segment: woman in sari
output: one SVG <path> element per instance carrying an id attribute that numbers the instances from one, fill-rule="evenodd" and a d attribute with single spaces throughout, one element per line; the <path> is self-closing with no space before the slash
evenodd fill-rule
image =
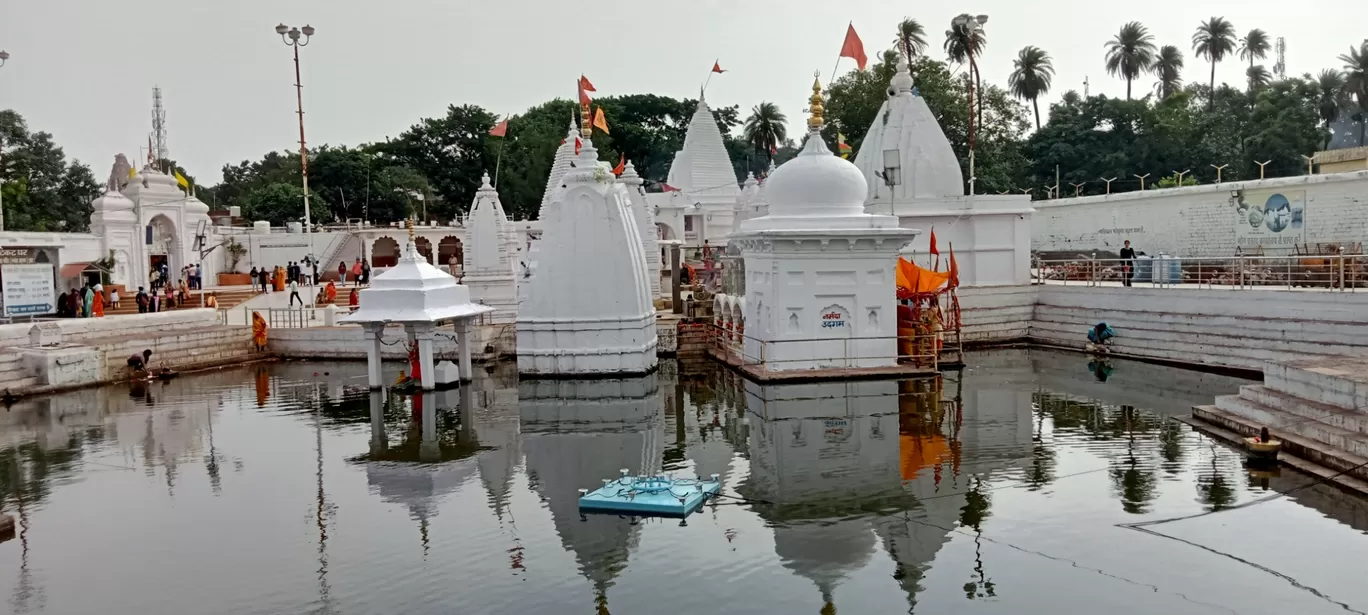
<path id="1" fill-rule="evenodd" d="M 258 312 L 252 312 L 252 329 L 253 333 L 252 337 L 253 345 L 257 351 L 264 351 L 267 343 L 268 326 L 265 318 Z"/>
<path id="2" fill-rule="evenodd" d="M 350 291 L 349 298 L 349 305 L 353 310 L 359 306 L 359 294 L 356 288 L 354 288 Z"/>
<path id="3" fill-rule="evenodd" d="M 285 270 L 277 265 L 274 275 L 274 287 L 276 292 L 283 292 L 285 289 Z"/>
<path id="4" fill-rule="evenodd" d="M 83 317 L 88 318 L 93 316 L 94 291 L 93 287 L 87 286 L 84 291 L 82 303 L 83 312 L 82 313 Z"/>
<path id="5" fill-rule="evenodd" d="M 332 281 L 329 281 L 325 287 L 324 292 L 324 302 L 327 304 L 332 304 L 335 302 L 337 295 L 337 289 L 335 285 Z"/>
<path id="6" fill-rule="evenodd" d="M 102 285 L 97 285 L 94 287 L 93 310 L 93 316 L 98 318 L 104 316 L 105 300 Z"/>
<path id="7" fill-rule="evenodd" d="M 183 305 L 187 304 L 189 297 L 189 290 L 186 279 L 182 278 L 179 283 L 178 292 L 176 299 L 178 304 Z"/>

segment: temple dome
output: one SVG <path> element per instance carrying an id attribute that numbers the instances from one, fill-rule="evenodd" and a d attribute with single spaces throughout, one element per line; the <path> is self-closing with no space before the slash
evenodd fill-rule
<path id="1" fill-rule="evenodd" d="M 92 213 L 91 218 L 92 226 L 99 227 L 115 223 L 136 224 L 138 219 L 134 211 L 134 202 L 112 188 L 91 202 Z"/>
<path id="2" fill-rule="evenodd" d="M 740 191 L 732 162 L 726 150 L 724 139 L 716 119 L 701 92 L 696 110 L 690 120 L 682 149 L 676 153 L 669 171 L 667 183 L 687 194 L 692 198 L 733 204 Z"/>
<path id="3" fill-rule="evenodd" d="M 810 136 L 799 155 L 782 165 L 765 182 L 764 197 L 769 203 L 770 215 L 782 217 L 828 217 L 858 215 L 864 214 L 864 204 L 868 191 L 864 177 L 856 166 L 832 153 L 819 134 L 814 132 Z"/>
<path id="4" fill-rule="evenodd" d="M 868 204 L 910 200 L 914 198 L 942 198 L 963 196 L 965 192 L 963 175 L 957 158 L 947 137 L 924 99 L 916 93 L 906 60 L 900 58 L 887 92 L 888 97 L 881 107 L 860 146 L 855 163 L 867 183 L 867 200 Z M 890 190 L 883 177 L 886 165 L 885 152 L 898 151 L 898 168 L 899 182 Z"/>
<path id="5" fill-rule="evenodd" d="M 186 215 L 198 217 L 208 217 L 209 210 L 209 206 L 201 201 L 193 194 L 187 197 L 185 204 Z"/>

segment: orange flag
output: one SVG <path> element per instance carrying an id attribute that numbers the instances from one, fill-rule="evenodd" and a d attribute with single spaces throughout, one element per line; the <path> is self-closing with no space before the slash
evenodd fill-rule
<path id="1" fill-rule="evenodd" d="M 853 21 L 849 26 L 839 57 L 847 57 L 856 60 L 859 69 L 864 70 L 867 63 L 867 57 L 864 50 L 864 45 L 853 27 Z M 832 79 L 836 78 L 833 74 Z"/>
<path id="2" fill-rule="evenodd" d="M 592 124 L 592 125 L 607 134 L 610 132 L 603 112 L 601 107 L 597 107 L 595 113 Z"/>
<path id="3" fill-rule="evenodd" d="M 508 124 L 507 118 L 497 124 L 494 128 L 490 130 L 489 135 L 500 137 L 505 137 L 507 132 Z"/>
<path id="4" fill-rule="evenodd" d="M 949 287 L 954 288 L 958 286 L 959 280 L 957 263 L 953 251 L 953 245 L 951 242 L 949 253 Z"/>
<path id="5" fill-rule="evenodd" d="M 574 144 L 575 146 L 575 155 L 579 155 L 581 151 L 582 145 L 582 141 L 580 137 L 576 135 Z"/>
<path id="6" fill-rule="evenodd" d="M 596 89 L 588 79 L 582 75 L 579 80 L 578 85 L 580 104 L 587 107 L 590 103 L 590 97 L 588 96 L 588 92 L 596 92 Z"/>
<path id="7" fill-rule="evenodd" d="M 727 72 L 721 68 L 719 63 L 715 60 L 714 66 L 712 69 L 712 73 L 722 73 Z"/>
<path id="8" fill-rule="evenodd" d="M 611 170 L 615 176 L 621 176 L 625 169 L 625 155 L 620 153 L 620 160 L 618 165 Z"/>
<path id="9" fill-rule="evenodd" d="M 929 253 L 938 256 L 940 255 L 937 245 L 936 237 L 934 231 L 934 226 L 930 233 L 930 248 Z"/>

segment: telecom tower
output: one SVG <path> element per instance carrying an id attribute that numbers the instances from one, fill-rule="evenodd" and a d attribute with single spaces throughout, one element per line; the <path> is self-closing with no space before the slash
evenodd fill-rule
<path id="1" fill-rule="evenodd" d="M 152 122 L 154 131 L 152 148 L 158 165 L 163 165 L 169 157 L 167 148 L 166 117 L 160 87 L 153 87 L 153 99 Z"/>
<path id="2" fill-rule="evenodd" d="M 1284 37 L 1278 37 L 1275 46 L 1276 62 L 1273 67 L 1273 73 L 1277 79 L 1284 79 L 1286 75 L 1285 58 L 1286 46 Z"/>

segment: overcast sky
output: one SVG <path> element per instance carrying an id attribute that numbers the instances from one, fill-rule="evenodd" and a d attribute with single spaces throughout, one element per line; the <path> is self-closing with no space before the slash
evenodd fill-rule
<path id="1" fill-rule="evenodd" d="M 979 0 L 975 3 L 787 0 L 599 1 L 331 0 L 0 0 L 0 47 L 12 55 L 0 72 L 0 108 L 16 108 L 34 129 L 50 131 L 69 154 L 91 165 L 103 181 L 117 152 L 136 159 L 150 129 L 151 90 L 160 85 L 167 108 L 170 154 L 205 184 L 217 183 L 223 163 L 259 158 L 265 151 L 297 148 L 291 54 L 272 29 L 278 22 L 318 28 L 313 41 L 302 53 L 307 135 L 310 143 L 356 144 L 396 135 L 421 117 L 441 115 L 448 104 L 475 103 L 497 114 L 516 113 L 555 96 L 573 98 L 575 78 L 586 73 L 603 95 L 641 93 L 693 98 L 716 57 L 728 72 L 713 79 L 707 95 L 713 105 L 740 104 L 744 111 L 762 100 L 775 101 L 797 127 L 815 69 L 827 83 L 848 22 L 852 20 L 871 58 L 891 43 L 896 22 L 909 15 L 924 23 L 937 58 L 949 19 L 961 12 L 988 13 L 988 45 L 981 63 L 987 80 L 1004 85 L 1018 49 L 1033 44 L 1050 52 L 1057 72 L 1048 102 L 1090 80 L 1092 93 L 1124 96 L 1124 82 L 1104 73 L 1103 45 L 1128 20 L 1140 20 L 1155 36 L 1157 44 L 1179 45 L 1187 59 L 1186 80 L 1207 80 L 1210 66 L 1191 56 L 1190 36 L 1200 21 L 1214 14 L 1227 17 L 1241 34 L 1256 27 L 1287 39 L 1287 72 L 1294 75 L 1342 64 L 1334 58 L 1368 36 L 1361 19 L 1352 19 L 1344 1 L 1164 0 L 1130 4 L 1075 0 Z M 1233 59 L 1218 66 L 1217 80 L 1243 84 L 1244 65 Z M 1138 93 L 1149 91 L 1154 80 L 1146 75 L 1135 86 Z"/>

